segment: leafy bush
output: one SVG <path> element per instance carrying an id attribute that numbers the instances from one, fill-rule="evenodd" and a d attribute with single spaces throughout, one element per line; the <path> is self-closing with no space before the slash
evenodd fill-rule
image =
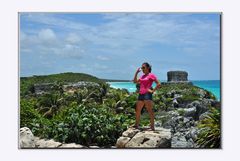
<path id="1" fill-rule="evenodd" d="M 113 115 L 108 107 L 102 106 L 92 106 L 90 105 L 88 106 L 73 104 L 69 108 L 62 111 L 52 119 L 52 124 L 51 131 L 48 137 L 53 138 L 58 141 L 62 142 L 66 142 L 68 143 L 73 142 L 85 145 L 96 145 L 103 146 L 111 145 L 115 144 L 116 140 L 127 127 L 127 117 L 123 115 Z"/>
<path id="2" fill-rule="evenodd" d="M 29 127 L 30 123 L 32 123 L 33 119 L 37 119 L 41 117 L 41 115 L 37 112 L 35 108 L 36 104 L 36 100 L 32 99 L 27 99 L 29 100 L 23 99 L 21 99 L 20 106 L 20 127 L 22 127 L 26 126 L 30 128 L 32 127 Z"/>
<path id="3" fill-rule="evenodd" d="M 129 95 L 129 96 L 125 98 L 126 103 L 127 101 L 128 106 L 135 109 L 137 98 L 137 94 L 131 94 L 133 95 Z"/>
<path id="4" fill-rule="evenodd" d="M 165 110 L 166 112 L 167 108 L 167 107 L 165 103 L 161 102 L 160 102 L 156 105 L 158 105 L 158 110 L 162 110 L 161 111 Z"/>
<path id="5" fill-rule="evenodd" d="M 47 137 L 49 132 L 52 130 L 50 129 L 49 128 L 51 123 L 49 119 L 44 118 L 41 114 L 40 115 L 36 109 L 37 100 L 33 99 L 21 99 L 20 106 L 20 127 L 26 127 L 30 128 L 34 135 L 43 137 Z"/>
<path id="6" fill-rule="evenodd" d="M 220 126 L 220 120 L 221 118 L 220 109 L 216 108 L 211 108 L 210 112 L 211 112 L 208 116 L 208 117 L 200 121 L 200 122 L 198 125 L 199 129 L 200 127 L 200 132 L 197 139 L 197 143 L 200 147 L 209 148 L 220 148 L 221 135 Z"/>

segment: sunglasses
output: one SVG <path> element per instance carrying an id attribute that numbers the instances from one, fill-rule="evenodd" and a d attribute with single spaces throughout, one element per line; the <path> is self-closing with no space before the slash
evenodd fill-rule
<path id="1" fill-rule="evenodd" d="M 145 69 L 147 67 L 141 67 L 141 69 Z"/>

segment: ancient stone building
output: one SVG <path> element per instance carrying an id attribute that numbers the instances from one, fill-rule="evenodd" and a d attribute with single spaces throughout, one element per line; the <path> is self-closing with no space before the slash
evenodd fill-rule
<path id="1" fill-rule="evenodd" d="M 188 73 L 184 71 L 171 71 L 167 72 L 167 81 L 170 82 L 180 82 L 184 81 L 184 82 L 188 81 Z"/>
<path id="2" fill-rule="evenodd" d="M 44 94 L 52 90 L 50 89 L 55 85 L 52 83 L 41 83 L 39 84 L 34 84 L 34 88 L 35 94 L 39 95 Z"/>

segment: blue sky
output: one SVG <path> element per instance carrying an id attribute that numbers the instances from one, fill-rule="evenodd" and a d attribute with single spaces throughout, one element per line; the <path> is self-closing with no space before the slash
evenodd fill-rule
<path id="1" fill-rule="evenodd" d="M 166 80 L 167 71 L 174 70 L 184 70 L 188 72 L 190 80 L 220 80 L 220 14 L 213 13 L 209 14 L 189 14 L 177 13 L 173 14 L 155 13 L 91 13 L 87 14 L 83 13 L 70 14 L 50 13 L 20 13 L 20 76 L 44 75 L 56 73 L 70 72 L 87 73 L 101 78 L 116 79 L 132 79 L 137 68 L 144 62 L 149 62 L 152 66 L 152 71 L 161 80 Z"/>

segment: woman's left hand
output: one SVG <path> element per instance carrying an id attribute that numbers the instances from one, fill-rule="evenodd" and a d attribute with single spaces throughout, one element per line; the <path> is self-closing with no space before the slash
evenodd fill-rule
<path id="1" fill-rule="evenodd" d="M 154 93 L 154 90 L 148 89 L 149 94 L 150 93 Z"/>

